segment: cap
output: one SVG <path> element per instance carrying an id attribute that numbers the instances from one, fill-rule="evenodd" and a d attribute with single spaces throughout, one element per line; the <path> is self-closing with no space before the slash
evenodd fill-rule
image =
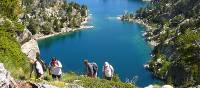
<path id="1" fill-rule="evenodd" d="M 107 62 L 104 63 L 105 66 L 109 66 L 109 63 Z"/>

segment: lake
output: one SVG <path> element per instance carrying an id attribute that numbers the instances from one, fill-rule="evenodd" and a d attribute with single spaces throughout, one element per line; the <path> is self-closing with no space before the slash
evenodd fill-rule
<path id="1" fill-rule="evenodd" d="M 70 0 L 75 1 L 81 4 L 86 4 L 89 10 L 90 18 L 87 24 L 94 26 L 94 28 L 86 30 L 77 31 L 72 33 L 67 33 L 63 35 L 59 35 L 54 37 L 52 37 L 38 41 L 39 46 L 41 54 L 41 56 L 46 62 L 50 62 L 51 57 L 57 57 L 61 62 L 63 66 L 63 71 L 65 72 L 72 71 L 82 75 L 84 69 L 83 60 L 87 59 L 92 62 L 96 62 L 99 67 L 99 78 L 102 74 L 102 67 L 105 61 L 107 61 L 112 64 L 114 68 L 116 73 L 120 76 L 121 80 L 124 82 L 128 79 L 138 78 L 137 79 L 135 84 L 141 87 L 147 86 L 152 83 L 159 82 L 153 77 L 152 77 L 151 73 L 142 66 L 151 58 L 150 54 L 152 49 L 150 45 L 146 42 L 144 37 L 142 35 L 145 29 L 144 27 L 136 23 L 126 22 L 121 21 L 115 18 L 122 14 L 126 11 L 130 11 L 134 12 L 141 7 L 143 7 L 147 4 L 139 0 Z"/>

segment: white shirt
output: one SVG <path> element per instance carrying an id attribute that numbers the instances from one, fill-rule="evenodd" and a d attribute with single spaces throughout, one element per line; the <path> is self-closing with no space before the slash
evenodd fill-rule
<path id="1" fill-rule="evenodd" d="M 57 60 L 58 64 L 59 65 L 55 67 L 51 66 L 51 63 L 49 66 L 52 74 L 57 75 L 61 75 L 62 73 L 62 66 L 61 62 Z"/>
<path id="2" fill-rule="evenodd" d="M 112 77 L 114 73 L 114 69 L 113 69 L 112 65 L 108 65 L 107 67 L 103 66 L 103 71 L 105 76 L 108 77 Z"/>
<path id="3" fill-rule="evenodd" d="M 43 74 L 44 73 L 42 65 L 41 66 L 40 62 L 36 61 L 36 68 L 40 74 Z"/>

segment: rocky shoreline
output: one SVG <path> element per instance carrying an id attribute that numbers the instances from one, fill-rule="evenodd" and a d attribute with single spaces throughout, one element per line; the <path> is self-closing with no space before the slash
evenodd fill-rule
<path id="1" fill-rule="evenodd" d="M 39 40 L 51 37 L 55 36 L 66 33 L 71 32 L 78 31 L 79 30 L 90 29 L 95 27 L 93 26 L 81 26 L 80 28 L 72 29 L 73 28 L 62 29 L 62 31 L 60 32 L 56 32 L 52 34 L 46 35 L 39 33 L 40 34 L 35 34 L 33 37 L 34 39 Z"/>
<path id="2" fill-rule="evenodd" d="M 89 16 L 84 19 L 86 20 L 82 22 L 80 27 L 78 28 L 73 28 L 75 29 L 69 28 L 63 28 L 62 27 L 61 32 L 54 32 L 53 34 L 45 35 L 40 33 L 33 35 L 33 37 L 31 38 L 38 40 L 39 40 L 51 37 L 66 33 L 71 32 L 78 31 L 79 30 L 90 29 L 94 28 L 94 26 L 86 25 L 84 24 L 87 24 L 89 19 L 90 19 L 90 16 Z"/>
<path id="3" fill-rule="evenodd" d="M 149 44 L 153 47 L 157 46 L 159 43 L 155 42 L 157 41 L 152 40 L 152 37 L 146 35 L 150 32 L 147 31 L 150 30 L 156 29 L 154 28 L 147 23 L 145 21 L 141 19 L 136 19 L 135 17 L 132 19 L 125 19 L 125 21 L 127 21 L 137 23 L 143 25 L 147 30 L 141 35 L 145 37 Z M 120 17 L 117 17 L 117 19 L 122 20 L 122 16 L 118 16 Z"/>

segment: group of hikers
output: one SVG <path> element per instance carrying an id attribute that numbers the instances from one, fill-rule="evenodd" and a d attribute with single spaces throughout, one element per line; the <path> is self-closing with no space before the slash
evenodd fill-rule
<path id="1" fill-rule="evenodd" d="M 54 80 L 58 80 L 56 79 L 61 80 L 62 70 L 62 65 L 60 61 L 54 57 L 53 57 L 50 63 L 49 62 L 49 66 L 47 67 L 45 63 L 40 59 L 33 60 L 32 58 L 30 61 L 31 65 L 31 69 L 30 76 L 31 77 L 33 71 L 34 71 L 36 75 L 36 79 L 42 79 L 44 76 L 45 70 L 46 72 L 48 68 L 49 73 L 49 75 L 51 75 L 53 79 Z"/>
<path id="2" fill-rule="evenodd" d="M 30 78 L 32 75 L 33 70 L 36 74 L 36 79 L 42 79 L 44 76 L 45 70 L 46 72 L 48 68 L 49 73 L 49 75 L 51 75 L 54 81 L 55 80 L 59 80 L 59 82 L 62 78 L 62 65 L 61 63 L 57 58 L 53 57 L 50 62 L 48 67 L 46 65 L 39 57 L 39 53 L 36 54 L 37 58 L 36 60 L 32 59 L 30 59 L 31 66 L 32 70 L 31 68 Z M 94 62 L 90 63 L 88 60 L 84 60 L 84 62 L 83 62 L 85 66 L 85 75 L 89 76 L 87 77 L 91 77 L 96 78 L 97 77 L 98 69 L 98 65 Z M 113 74 L 114 76 L 114 69 L 112 65 L 111 65 L 107 62 L 105 62 L 103 67 L 102 70 L 103 74 L 103 78 L 108 80 L 112 80 Z"/>
<path id="3" fill-rule="evenodd" d="M 86 66 L 86 72 L 85 70 L 86 74 L 85 75 L 89 76 L 87 77 L 92 77 L 96 78 L 97 76 L 98 69 L 98 65 L 94 62 L 90 63 L 88 60 L 84 60 L 85 68 Z M 112 80 L 112 78 L 114 74 L 114 69 L 112 65 L 111 65 L 107 62 L 105 62 L 103 67 L 102 70 L 103 74 L 103 78 L 108 80 Z"/>

